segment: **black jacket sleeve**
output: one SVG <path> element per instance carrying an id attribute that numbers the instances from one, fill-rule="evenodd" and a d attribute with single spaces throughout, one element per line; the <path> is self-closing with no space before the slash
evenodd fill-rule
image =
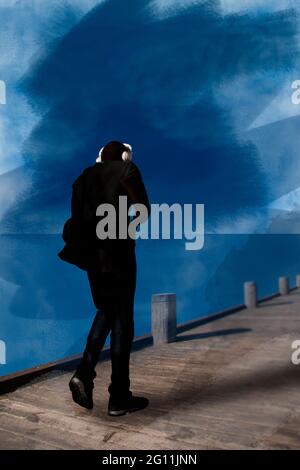
<path id="1" fill-rule="evenodd" d="M 81 177 L 78 177 L 72 186 L 71 211 L 71 216 L 66 222 L 64 226 L 63 231 L 62 237 L 65 242 L 71 242 L 79 238 L 80 234 L 79 228 L 81 224 L 83 210 L 82 209 L 82 184 Z"/>
<path id="2" fill-rule="evenodd" d="M 65 222 L 62 235 L 65 245 L 62 250 L 58 254 L 59 258 L 64 261 L 73 264 L 86 271 L 90 265 L 90 259 L 91 257 L 89 251 L 90 244 L 85 243 L 82 227 L 82 195 L 81 193 L 82 189 L 81 182 L 78 178 L 75 183 L 73 183 L 71 207 L 71 217 Z"/>

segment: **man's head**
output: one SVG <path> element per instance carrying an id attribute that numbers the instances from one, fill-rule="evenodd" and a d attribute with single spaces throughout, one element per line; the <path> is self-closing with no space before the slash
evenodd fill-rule
<path id="1" fill-rule="evenodd" d="M 99 155 L 96 162 L 115 161 L 132 161 L 132 148 L 129 144 L 123 143 L 116 141 L 111 141 L 104 146 L 99 152 Z"/>

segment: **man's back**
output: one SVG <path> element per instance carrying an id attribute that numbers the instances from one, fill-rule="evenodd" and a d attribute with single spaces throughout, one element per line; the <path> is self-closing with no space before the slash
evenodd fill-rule
<path id="1" fill-rule="evenodd" d="M 71 219 L 77 230 L 64 230 L 64 238 L 68 246 L 67 251 L 71 252 L 72 261 L 66 259 L 61 251 L 60 257 L 66 261 L 73 262 L 76 257 L 76 252 L 80 251 L 80 259 L 84 252 L 86 267 L 97 269 L 106 272 L 118 272 L 126 270 L 131 254 L 134 249 L 135 241 L 128 237 L 124 239 L 119 239 L 119 196 L 127 196 L 127 208 L 136 203 L 144 204 L 150 213 L 150 205 L 140 172 L 135 164 L 129 161 L 105 161 L 107 162 L 96 163 L 83 171 L 73 184 L 72 203 L 72 215 Z M 97 208 L 103 204 L 109 204 L 114 207 L 116 216 L 116 239 L 108 238 L 101 240 L 97 237 L 96 226 L 100 219 L 96 214 Z M 74 249 L 69 250 L 72 244 Z"/>

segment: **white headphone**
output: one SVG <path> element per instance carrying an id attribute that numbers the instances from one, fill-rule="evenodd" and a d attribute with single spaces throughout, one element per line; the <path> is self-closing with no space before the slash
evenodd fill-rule
<path id="1" fill-rule="evenodd" d="M 122 154 L 122 160 L 125 161 L 132 161 L 133 155 L 132 146 L 126 143 L 123 143 L 123 144 L 126 148 L 126 152 L 125 150 Z M 104 147 L 102 147 L 99 152 L 99 155 L 95 162 L 99 163 L 102 162 L 102 153 L 104 149 Z"/>

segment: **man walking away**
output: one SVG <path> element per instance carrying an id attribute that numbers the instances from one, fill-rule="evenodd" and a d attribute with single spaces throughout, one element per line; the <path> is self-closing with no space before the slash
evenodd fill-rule
<path id="1" fill-rule="evenodd" d="M 116 211 L 116 221 L 119 220 L 119 196 L 128 196 L 128 207 L 133 204 L 144 204 L 150 215 L 150 206 L 146 190 L 139 170 L 132 160 L 132 150 L 130 146 L 117 141 L 112 141 L 102 148 L 94 165 L 86 168 L 73 184 L 71 211 L 71 218 L 65 223 L 63 234 L 65 246 L 58 255 L 63 260 L 76 265 L 87 272 L 92 296 L 97 312 L 88 335 L 82 359 L 69 383 L 73 399 L 78 404 L 91 410 L 93 406 L 93 382 L 96 376 L 95 368 L 107 337 L 110 331 L 111 382 L 108 387 L 109 396 L 108 415 L 117 416 L 145 408 L 148 404 L 147 398 L 134 396 L 130 390 L 129 366 L 131 349 L 134 333 L 134 300 L 136 284 L 136 271 L 135 240 L 129 237 L 125 238 L 118 238 L 118 222 L 116 229 L 117 238 L 98 239 L 95 229 L 100 218 L 96 216 L 96 211 L 100 204 L 112 204 Z M 126 221 L 131 222 L 129 216 Z"/>

